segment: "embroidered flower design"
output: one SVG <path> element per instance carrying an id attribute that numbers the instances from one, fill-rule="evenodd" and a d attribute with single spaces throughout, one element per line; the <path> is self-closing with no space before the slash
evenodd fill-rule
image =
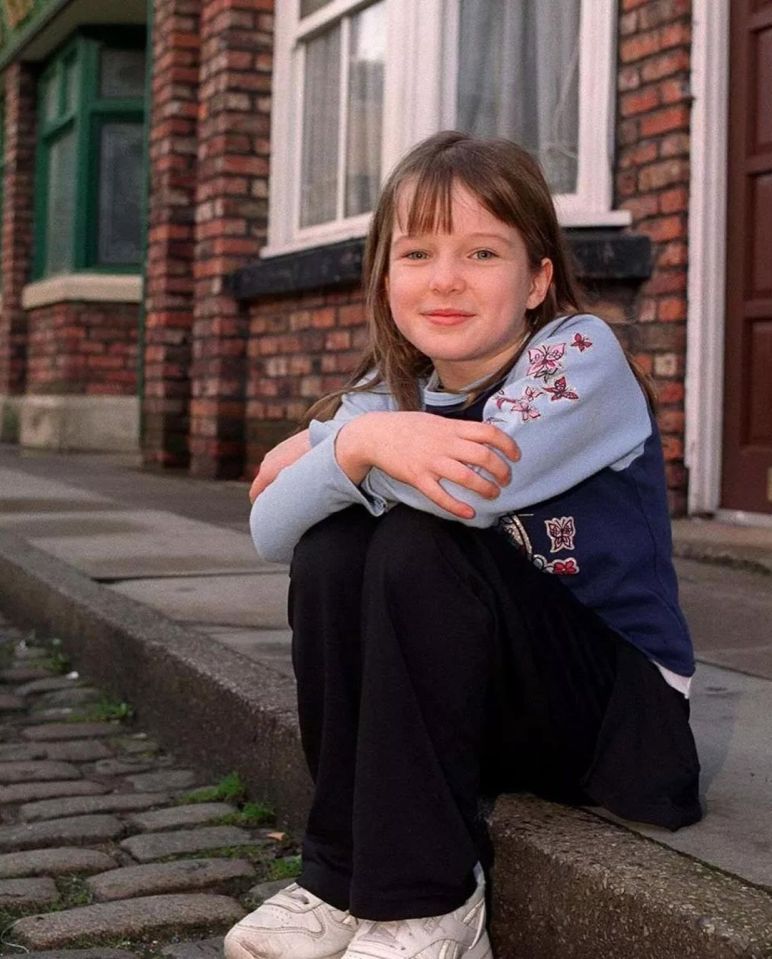
<path id="1" fill-rule="evenodd" d="M 541 414 L 534 406 L 535 399 L 543 394 L 542 390 L 532 387 L 526 387 L 521 397 L 508 397 L 501 391 L 496 395 L 495 402 L 498 409 L 504 409 L 504 404 L 509 404 L 511 412 L 519 412 L 523 423 L 529 420 L 539 418 Z"/>
<path id="2" fill-rule="evenodd" d="M 545 344 L 528 350 L 530 364 L 526 375 L 547 380 L 558 373 L 562 369 L 561 360 L 565 353 L 566 343 L 551 345 Z"/>
<path id="3" fill-rule="evenodd" d="M 544 521 L 547 534 L 550 540 L 551 546 L 550 553 L 556 553 L 565 549 L 571 550 L 574 549 L 574 540 L 576 533 L 574 518 L 571 516 L 563 516 L 561 517 L 555 517 Z"/>
<path id="4" fill-rule="evenodd" d="M 583 353 L 584 351 L 592 346 L 592 342 L 580 333 L 577 332 L 574 336 L 573 342 L 569 345 L 576 348 Z"/>
<path id="5" fill-rule="evenodd" d="M 556 379 L 553 387 L 544 386 L 544 390 L 551 394 L 551 402 L 562 399 L 576 400 L 579 398 L 578 394 L 568 387 L 565 375 Z"/>
<path id="6" fill-rule="evenodd" d="M 557 560 L 547 563 L 544 570 L 555 575 L 577 575 L 580 571 L 579 566 L 574 557 L 570 557 L 562 560 Z"/>

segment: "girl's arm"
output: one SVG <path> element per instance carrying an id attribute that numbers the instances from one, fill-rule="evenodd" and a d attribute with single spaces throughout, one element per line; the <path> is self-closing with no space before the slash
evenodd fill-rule
<path id="1" fill-rule="evenodd" d="M 495 499 L 459 484 L 457 476 L 444 473 L 440 485 L 448 495 L 469 505 L 467 515 L 455 514 L 461 521 L 478 528 L 493 525 L 501 515 L 541 502 L 563 492 L 605 468 L 622 468 L 640 454 L 652 428 L 647 401 L 612 330 L 596 316 L 580 315 L 550 326 L 541 339 L 537 334 L 501 390 L 487 402 L 484 413 L 486 422 L 504 432 L 520 448 L 520 459 L 511 469 L 511 478 Z M 384 510 L 398 502 L 448 518 L 448 509 L 439 507 L 435 498 L 393 471 L 394 459 L 399 457 L 398 444 L 378 450 L 372 437 L 369 445 L 358 445 L 359 453 L 371 467 L 361 483 L 361 490 L 369 499 L 373 510 Z M 339 446 L 354 425 L 342 429 Z"/>
<path id="2" fill-rule="evenodd" d="M 356 503 L 378 516 L 389 506 L 364 495 L 358 484 L 370 468 L 369 463 L 378 463 L 389 469 L 397 480 L 418 484 L 426 498 L 441 515 L 470 516 L 470 507 L 447 493 L 438 482 L 442 476 L 455 479 L 460 489 L 477 492 L 481 497 L 495 497 L 511 475 L 502 456 L 516 459 L 519 453 L 513 441 L 493 426 L 467 421 L 447 420 L 421 412 L 399 412 L 389 409 L 382 395 L 349 394 L 335 417 L 312 445 L 312 437 L 295 436 L 287 443 L 311 446 L 298 456 L 295 447 L 282 451 L 282 444 L 268 455 L 277 462 L 268 462 L 264 478 L 260 469 L 249 525 L 258 554 L 267 561 L 288 562 L 296 544 L 305 531 L 329 515 Z M 489 473 L 489 479 L 469 467 L 470 462 Z M 488 447 L 498 448 L 501 456 Z"/>

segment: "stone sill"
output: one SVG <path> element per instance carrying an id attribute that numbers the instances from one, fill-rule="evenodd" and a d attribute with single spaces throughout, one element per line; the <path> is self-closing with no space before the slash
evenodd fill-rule
<path id="1" fill-rule="evenodd" d="M 29 310 L 65 302 L 140 303 L 142 295 L 142 279 L 141 275 L 93 273 L 77 273 L 57 276 L 33 282 L 25 286 L 22 292 L 22 307 Z"/>
<path id="2" fill-rule="evenodd" d="M 254 262 L 227 276 L 227 286 L 232 295 L 240 301 L 302 293 L 322 289 L 334 289 L 359 284 L 361 279 L 364 238 L 357 238 L 301 251 L 281 255 Z M 579 279 L 584 280 L 614 282 L 640 282 L 650 277 L 652 270 L 652 252 L 650 239 L 643 235 L 627 233 L 612 229 L 574 229 L 564 231 L 576 260 Z"/>

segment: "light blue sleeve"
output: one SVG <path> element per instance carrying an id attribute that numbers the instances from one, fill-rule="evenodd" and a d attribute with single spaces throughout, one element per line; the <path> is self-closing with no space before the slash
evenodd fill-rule
<path id="1" fill-rule="evenodd" d="M 391 394 L 384 384 L 380 384 L 372 390 L 344 394 L 340 406 L 331 420 L 322 421 L 314 420 L 309 424 L 309 434 L 311 445 L 314 446 L 329 436 L 335 436 L 344 424 L 359 415 L 366 412 L 392 410 L 396 409 L 396 404 Z"/>
<path id="2" fill-rule="evenodd" d="M 493 501 L 445 479 L 441 485 L 457 499 L 474 507 L 475 517 L 458 521 L 481 528 L 493 525 L 501 515 L 544 501 L 569 489 L 606 467 L 613 467 L 635 452 L 652 432 L 647 401 L 612 330 L 596 316 L 580 315 L 550 325 L 533 338 L 501 390 L 487 401 L 482 417 L 512 437 L 521 449 L 521 460 L 511 465 L 511 481 Z M 458 519 L 436 505 L 419 491 L 376 468 L 370 471 L 360 487 L 375 509 L 384 510 L 398 502 L 446 518 Z"/>
<path id="3" fill-rule="evenodd" d="M 394 408 L 394 402 L 390 394 L 385 390 L 345 394 L 341 406 L 332 421 L 313 421 L 309 428 L 312 448 L 292 465 L 282 470 L 274 481 L 255 500 L 250 515 L 250 529 L 254 545 L 260 557 L 266 561 L 288 563 L 296 544 L 307 530 L 331 514 L 355 504 L 361 505 L 374 515 L 379 515 L 386 507 L 364 496 L 358 487 L 352 483 L 336 462 L 334 446 L 338 430 L 347 422 L 363 413 Z"/>

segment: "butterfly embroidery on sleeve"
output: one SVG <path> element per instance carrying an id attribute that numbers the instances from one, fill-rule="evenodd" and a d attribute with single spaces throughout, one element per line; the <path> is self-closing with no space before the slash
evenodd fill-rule
<path id="1" fill-rule="evenodd" d="M 544 386 L 544 390 L 551 394 L 550 402 L 562 399 L 575 400 L 579 399 L 579 395 L 568 386 L 565 376 L 560 376 L 555 382 L 553 387 Z"/>
<path id="2" fill-rule="evenodd" d="M 562 550 L 572 550 L 575 548 L 574 543 L 576 532 L 574 516 L 562 516 L 544 520 L 547 534 L 550 540 L 550 552 L 554 554 Z"/>
<path id="3" fill-rule="evenodd" d="M 530 365 L 527 371 L 527 375 L 537 378 L 541 378 L 546 381 L 561 371 L 562 367 L 561 361 L 565 353 L 566 343 L 552 345 L 545 344 L 528 350 Z"/>
<path id="4" fill-rule="evenodd" d="M 582 334 L 577 332 L 574 336 L 571 346 L 577 348 L 582 353 L 592 346 L 592 342 Z"/>
<path id="5" fill-rule="evenodd" d="M 534 406 L 535 399 L 543 394 L 542 390 L 531 387 L 526 387 L 521 397 L 508 397 L 501 391 L 495 398 L 495 403 L 498 409 L 503 410 L 508 403 L 511 412 L 519 412 L 523 423 L 529 420 L 539 418 L 541 414 Z"/>

